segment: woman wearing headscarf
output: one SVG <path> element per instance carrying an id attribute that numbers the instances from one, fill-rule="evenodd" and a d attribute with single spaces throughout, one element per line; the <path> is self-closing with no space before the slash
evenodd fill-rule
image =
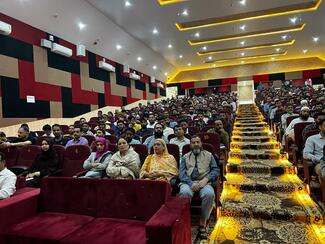
<path id="1" fill-rule="evenodd" d="M 100 178 L 105 174 L 105 170 L 108 165 L 110 159 L 112 155 L 112 154 L 108 149 L 108 145 L 106 142 L 105 138 L 101 137 L 100 137 L 95 140 L 96 147 L 96 151 L 91 153 L 89 157 L 84 161 L 83 168 L 89 171 L 82 177 L 89 178 Z"/>
<path id="2" fill-rule="evenodd" d="M 58 156 L 56 152 L 53 148 L 48 139 L 43 139 L 41 143 L 41 151 L 36 157 L 31 167 L 28 171 L 28 173 L 26 176 L 26 185 L 30 187 L 40 187 L 41 183 L 41 179 L 46 176 L 48 176 L 54 173 L 58 166 Z"/>
<path id="3" fill-rule="evenodd" d="M 106 171 L 107 175 L 111 178 L 118 179 L 135 179 L 139 177 L 140 165 L 140 160 L 139 156 L 129 144 L 126 140 L 125 138 L 119 138 L 118 142 L 117 143 L 118 147 L 118 151 L 112 156 L 106 169 Z"/>
<path id="4" fill-rule="evenodd" d="M 170 154 L 168 152 L 167 146 L 164 140 L 160 139 L 156 139 L 153 146 L 154 150 L 154 154 L 148 155 L 141 169 L 140 174 L 140 178 L 153 180 L 157 180 L 166 181 L 170 182 L 170 180 L 178 175 L 177 163 L 174 157 Z"/>

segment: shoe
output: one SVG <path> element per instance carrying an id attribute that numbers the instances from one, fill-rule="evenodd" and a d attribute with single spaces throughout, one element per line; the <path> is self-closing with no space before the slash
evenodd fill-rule
<path id="1" fill-rule="evenodd" d="M 208 238 L 208 234 L 206 229 L 207 228 L 203 226 L 199 226 L 199 228 L 198 237 L 202 240 L 207 240 Z"/>

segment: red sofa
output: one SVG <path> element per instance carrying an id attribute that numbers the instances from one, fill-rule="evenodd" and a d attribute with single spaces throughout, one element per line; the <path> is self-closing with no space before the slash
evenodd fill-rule
<path id="1" fill-rule="evenodd" d="M 173 243 L 178 244 L 191 243 L 190 212 L 188 199 L 170 197 L 170 185 L 164 182 L 137 180 L 82 179 L 59 177 L 48 177 L 43 179 L 40 193 L 28 192 L 29 196 L 2 207 L 0 207 L 0 243 L 7 243 L 96 243 L 136 244 L 140 243 L 165 244 Z"/>

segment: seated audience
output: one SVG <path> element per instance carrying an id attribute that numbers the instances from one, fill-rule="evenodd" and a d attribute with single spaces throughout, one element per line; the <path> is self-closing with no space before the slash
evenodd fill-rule
<path id="1" fill-rule="evenodd" d="M 68 129 L 68 133 L 63 135 L 66 137 L 71 137 L 72 139 L 74 132 L 74 125 L 69 125 Z"/>
<path id="2" fill-rule="evenodd" d="M 88 145 L 88 140 L 85 138 L 81 136 L 81 128 L 79 126 L 75 126 L 74 128 L 73 139 L 69 140 L 66 145 L 66 148 L 73 145 Z"/>
<path id="3" fill-rule="evenodd" d="M 136 131 L 132 128 L 128 128 L 126 131 L 125 138 L 129 145 L 130 144 L 140 144 L 142 143 L 138 140 L 134 138 L 135 132 Z"/>
<path id="4" fill-rule="evenodd" d="M 80 118 L 80 123 L 81 125 L 87 122 L 85 118 L 81 117 L 83 118 Z"/>
<path id="5" fill-rule="evenodd" d="M 162 139 L 155 139 L 153 147 L 154 147 L 154 154 L 148 155 L 141 169 L 140 174 L 140 178 L 144 179 L 157 180 L 166 181 L 170 182 L 170 180 L 177 176 L 178 176 L 178 172 L 177 163 L 175 159 L 172 155 L 168 153 L 166 142 Z M 156 126 L 160 124 L 156 124 Z"/>
<path id="6" fill-rule="evenodd" d="M 116 124 L 116 127 L 115 125 L 112 127 L 114 131 L 116 136 L 119 137 L 123 135 L 123 133 L 124 135 L 126 131 L 126 127 L 123 120 L 118 120 Z"/>
<path id="7" fill-rule="evenodd" d="M 154 128 L 154 134 L 146 139 L 143 143 L 143 144 L 147 146 L 148 150 L 149 154 L 153 145 L 156 139 L 163 139 L 167 144 L 168 140 L 163 134 L 163 126 L 161 124 L 157 123 L 156 124 Z"/>
<path id="8" fill-rule="evenodd" d="M 325 119 L 321 119 L 323 120 L 320 120 L 319 125 L 320 133 L 309 137 L 307 138 L 303 152 L 303 157 L 306 159 L 309 166 L 313 166 L 316 173 L 319 177 L 320 178 L 321 177 L 321 173 L 323 169 L 320 164 L 321 159 L 324 155 L 323 154 L 323 149 L 325 145 Z"/>
<path id="9" fill-rule="evenodd" d="M 156 123 L 156 118 L 154 114 L 152 112 L 150 115 L 149 113 L 148 122 L 147 128 L 150 129 L 154 129 L 155 125 L 157 122 Z"/>
<path id="10" fill-rule="evenodd" d="M 302 133 L 303 141 L 305 142 L 307 138 L 306 137 L 306 136 L 308 132 L 318 130 L 319 132 L 319 124 L 321 120 L 325 118 L 325 113 L 315 113 L 313 117 L 314 117 L 314 122 L 312 124 L 308 125 L 303 129 Z"/>
<path id="11" fill-rule="evenodd" d="M 204 116 L 203 112 L 201 111 L 197 114 L 197 118 L 194 122 L 194 127 L 199 128 L 197 129 L 202 130 L 206 125 L 207 127 L 207 125 L 204 119 L 205 119 Z"/>
<path id="12" fill-rule="evenodd" d="M 105 171 L 112 156 L 112 152 L 109 151 L 105 138 L 100 138 L 96 139 L 96 151 L 91 153 L 89 157 L 85 161 L 83 165 L 83 168 L 89 171 L 82 177 L 89 178 L 101 178 L 105 175 Z"/>
<path id="13" fill-rule="evenodd" d="M 46 137 L 54 137 L 54 134 L 52 133 L 52 129 L 51 125 L 47 124 L 43 126 L 42 129 L 44 133 L 43 136 Z"/>
<path id="14" fill-rule="evenodd" d="M 6 161 L 6 156 L 1 151 L 0 153 L 0 200 L 7 198 L 11 196 L 15 193 L 16 189 L 16 186 L 15 188 L 17 178 L 15 174 L 5 167 Z"/>
<path id="15" fill-rule="evenodd" d="M 51 145 L 60 145 L 65 146 L 70 139 L 67 137 L 63 136 L 62 129 L 61 131 L 61 126 L 57 124 L 54 124 L 52 127 L 52 129 L 54 136 L 55 137 L 50 140 Z"/>
<path id="16" fill-rule="evenodd" d="M 140 167 L 141 164 L 139 156 L 124 138 L 119 138 L 118 142 L 117 143 L 118 147 L 118 151 L 110 158 L 106 172 L 109 178 L 118 179 L 135 179 L 139 177 Z"/>
<path id="17" fill-rule="evenodd" d="M 46 139 L 44 139 L 41 143 L 41 151 L 36 157 L 32 165 L 28 170 L 28 174 L 26 176 L 26 185 L 30 187 L 40 187 L 42 178 L 46 176 L 48 176 L 52 174 L 57 170 L 58 166 L 58 156 L 57 154 L 50 143 L 50 141 Z"/>
<path id="18" fill-rule="evenodd" d="M 8 140 L 5 133 L 4 132 L 0 132 L 0 144 L 7 142 L 8 142 Z"/>
<path id="19" fill-rule="evenodd" d="M 18 129 L 18 138 L 14 139 L 11 143 L 9 142 L 7 142 L 0 144 L 0 148 L 3 148 L 13 146 L 17 146 L 17 147 L 30 145 L 34 145 L 36 144 L 36 140 L 35 137 L 32 137 L 29 132 L 29 128 L 23 126 Z"/>
<path id="20" fill-rule="evenodd" d="M 88 135 L 93 136 L 95 135 L 91 132 L 90 127 L 91 126 L 87 123 L 83 123 L 82 126 L 82 136 Z"/>
<path id="21" fill-rule="evenodd" d="M 168 138 L 169 135 L 174 134 L 174 130 L 171 128 L 167 126 L 166 122 L 166 118 L 164 117 L 160 117 L 159 119 L 158 117 L 158 122 L 163 128 L 163 133 L 164 137 Z"/>
<path id="22" fill-rule="evenodd" d="M 298 116 L 298 114 L 294 113 L 293 110 L 293 106 L 290 104 L 289 104 L 285 107 L 286 113 L 284 113 L 281 117 L 281 126 L 283 130 L 284 131 L 285 131 L 287 127 L 286 120 L 289 117 L 294 116 Z"/>
<path id="23" fill-rule="evenodd" d="M 153 133 L 153 129 L 149 128 L 147 128 L 148 121 L 147 123 L 147 121 L 144 117 L 141 121 L 141 129 L 136 132 L 136 135 L 140 136 L 141 138 L 147 136 L 152 135 Z"/>
<path id="24" fill-rule="evenodd" d="M 300 113 L 299 118 L 293 119 L 288 126 L 285 132 L 285 136 L 286 135 L 293 140 L 294 140 L 294 125 L 298 123 L 313 122 L 314 122 L 314 119 L 309 116 L 310 109 L 307 107 L 302 107 L 300 111 Z"/>
<path id="25" fill-rule="evenodd" d="M 215 126 L 207 131 L 209 133 L 213 133 L 218 134 L 220 139 L 220 143 L 222 143 L 228 150 L 229 146 L 229 137 L 228 133 L 224 130 L 223 124 L 221 120 L 216 120 L 214 123 Z"/>
<path id="26" fill-rule="evenodd" d="M 199 235 L 201 239 L 207 239 L 207 235 L 206 224 L 212 210 L 214 202 L 215 197 L 215 193 L 211 183 L 216 180 L 220 173 L 217 163 L 213 155 L 209 152 L 203 149 L 201 140 L 199 136 L 193 136 L 191 139 L 191 151 L 184 155 L 181 160 L 180 165 L 180 174 L 179 176 L 181 181 L 180 188 L 180 196 L 184 197 L 193 198 L 194 193 L 198 192 L 200 197 L 202 201 L 201 206 L 201 215 L 200 220 Z"/>
<path id="27" fill-rule="evenodd" d="M 180 151 L 180 155 L 182 155 L 182 150 L 184 145 L 189 144 L 190 144 L 190 140 L 183 135 L 185 135 L 183 127 L 176 125 L 174 128 L 175 133 L 176 137 L 172 138 L 169 143 L 172 144 L 174 144 L 178 146 Z"/>
<path id="28" fill-rule="evenodd" d="M 26 127 L 28 129 L 29 133 L 31 136 L 32 137 L 38 137 L 37 133 L 30 130 L 29 126 L 27 125 L 29 124 L 23 123 L 23 125 L 22 123 L 20 127 Z"/>

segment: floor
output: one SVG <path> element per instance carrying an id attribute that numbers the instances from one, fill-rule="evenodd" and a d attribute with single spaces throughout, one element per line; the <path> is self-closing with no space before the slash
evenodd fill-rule
<path id="1" fill-rule="evenodd" d="M 322 209 L 308 196 L 309 188 L 297 177 L 297 169 L 287 160 L 287 156 L 279 153 L 280 144 L 276 140 L 258 109 L 255 105 L 240 105 L 234 126 L 228 163 L 226 169 L 227 173 L 221 198 L 222 207 L 218 209 L 219 218 L 215 225 L 213 219 L 210 224 L 214 227 L 208 241 L 193 240 L 194 243 L 216 243 L 227 244 L 238 243 L 242 244 L 255 243 L 261 244 L 278 243 L 325 243 L 325 228 Z M 196 227 L 193 227 L 193 236 L 195 236 Z"/>

